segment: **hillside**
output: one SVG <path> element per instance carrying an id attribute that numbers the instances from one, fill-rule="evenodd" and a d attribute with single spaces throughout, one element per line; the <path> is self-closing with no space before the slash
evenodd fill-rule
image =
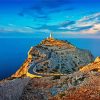
<path id="1" fill-rule="evenodd" d="M 100 72 L 100 57 L 97 57 L 94 62 L 91 63 L 85 66 L 84 66 L 81 68 L 80 69 L 81 72 L 89 72 L 87 71 L 96 72 L 96 71 Z"/>
<path id="2" fill-rule="evenodd" d="M 87 65 L 88 64 L 94 60 L 94 58 L 92 54 L 87 50 L 80 49 L 73 45 L 69 42 L 68 41 L 58 40 L 51 37 L 46 39 L 42 41 L 41 42 L 41 43 L 36 46 L 32 47 L 31 48 L 28 53 L 28 57 L 19 70 L 13 75 L 11 76 L 14 77 L 28 76 L 33 77 L 39 77 L 44 74 L 68 74 L 78 70 L 80 67 L 81 66 Z"/>
<path id="3" fill-rule="evenodd" d="M 78 71 L 71 74 L 69 74 L 65 76 L 53 76 L 38 78 L 32 78 L 24 77 L 13 79 L 7 79 L 0 82 L 0 100 L 87 100 L 100 100 L 100 72 L 96 71 L 94 72 L 87 70 L 89 71 L 85 72 Z M 100 64 L 99 65 L 100 67 Z"/>
<path id="4" fill-rule="evenodd" d="M 25 61 L 15 74 L 14 74 L 10 77 L 1 81 L 0 82 L 0 100 L 86 100 L 84 99 L 90 100 L 94 100 L 95 97 L 97 99 L 95 100 L 100 100 L 100 94 L 99 96 L 100 91 L 99 87 L 100 81 L 100 75 L 99 70 L 91 71 L 92 65 L 94 69 L 100 64 L 99 61 L 100 61 L 99 57 L 94 61 L 93 62 L 94 58 L 93 55 L 87 50 L 80 49 L 67 41 L 58 40 L 51 37 L 44 40 L 36 46 L 33 47 L 29 50 L 27 59 Z M 91 64 L 91 67 L 87 67 L 90 66 Z"/>

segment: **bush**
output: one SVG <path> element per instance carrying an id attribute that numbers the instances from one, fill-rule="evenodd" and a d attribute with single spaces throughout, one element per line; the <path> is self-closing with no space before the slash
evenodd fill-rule
<path id="1" fill-rule="evenodd" d="M 53 80 L 60 79 L 60 76 L 53 76 L 52 80 L 53 78 Z"/>

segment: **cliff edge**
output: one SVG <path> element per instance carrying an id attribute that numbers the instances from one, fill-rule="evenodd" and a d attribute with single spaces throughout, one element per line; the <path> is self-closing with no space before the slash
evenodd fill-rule
<path id="1" fill-rule="evenodd" d="M 48 74 L 49 75 L 50 73 L 55 74 L 69 74 L 79 70 L 80 66 L 84 66 L 88 64 L 94 60 L 94 58 L 92 54 L 87 50 L 80 49 L 73 45 L 69 42 L 68 41 L 58 40 L 51 37 L 50 38 L 44 39 L 41 43 L 36 46 L 32 47 L 31 48 L 28 53 L 28 57 L 19 70 L 13 75 L 11 76 L 14 77 L 20 77 L 24 76 L 35 77 L 40 77 L 44 75 L 44 74 Z"/>

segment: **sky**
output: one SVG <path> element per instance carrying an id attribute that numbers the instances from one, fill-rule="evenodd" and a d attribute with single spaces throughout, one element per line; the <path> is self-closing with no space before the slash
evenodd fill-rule
<path id="1" fill-rule="evenodd" d="M 46 35 L 51 32 L 53 32 L 53 34 L 56 38 L 56 36 L 61 37 L 80 38 L 100 38 L 100 0 L 0 0 L 0 37 L 2 38 L 9 37 L 7 38 L 16 37 L 42 37 Z"/>

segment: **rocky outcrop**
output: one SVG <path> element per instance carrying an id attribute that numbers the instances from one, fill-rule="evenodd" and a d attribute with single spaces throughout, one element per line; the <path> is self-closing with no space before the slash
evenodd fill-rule
<path id="1" fill-rule="evenodd" d="M 97 73 L 93 75 L 92 73 L 88 73 L 87 76 L 85 73 L 85 75 L 87 78 L 86 77 L 82 84 L 76 86 L 68 89 L 69 90 L 65 90 L 65 91 L 60 93 L 54 97 L 53 97 L 49 100 L 100 100 L 100 94 L 99 96 L 100 92 L 100 73 Z"/>
<path id="2" fill-rule="evenodd" d="M 24 89 L 21 98 L 20 96 L 20 100 L 85 100 L 83 99 L 92 100 L 99 100 L 100 98 L 100 94 L 99 96 L 100 90 L 100 73 L 93 74 L 91 73 L 86 73 L 88 74 L 84 73 L 77 72 L 72 74 L 71 74 L 67 76 L 62 76 L 58 78 L 59 77 L 45 77 L 38 79 L 32 79 Z"/>
<path id="3" fill-rule="evenodd" d="M 80 49 L 73 45 L 67 41 L 58 40 L 53 38 L 48 38 L 44 40 L 41 43 L 36 46 L 32 47 L 31 48 L 28 53 L 28 57 L 27 59 L 19 70 L 13 75 L 11 76 L 14 77 L 28 76 L 31 77 L 37 77 L 39 76 L 35 73 L 58 73 L 62 74 L 60 73 L 68 74 L 78 70 L 80 67 L 81 66 L 87 65 L 88 64 L 94 60 L 94 58 L 91 53 L 87 50 Z"/>
<path id="4" fill-rule="evenodd" d="M 74 92 L 78 93 L 76 89 L 79 89 L 78 91 L 80 91 L 80 88 L 82 88 L 82 91 L 85 91 L 83 90 L 85 88 L 85 86 L 87 86 L 86 88 L 86 91 L 88 89 L 89 92 L 87 92 L 88 93 L 88 95 L 92 96 L 92 95 L 91 95 L 93 93 L 93 97 L 97 95 L 97 100 L 99 100 L 98 98 L 100 98 L 100 96 L 98 96 L 98 95 L 100 91 L 98 90 L 98 88 L 96 88 L 96 90 L 94 89 L 91 94 L 89 94 L 91 90 L 89 86 L 92 85 L 91 81 L 93 81 L 94 83 L 97 82 L 99 84 L 99 78 L 100 74 L 98 73 L 99 71 L 96 71 L 96 73 L 91 73 L 91 71 L 90 71 L 92 67 L 88 67 L 88 66 L 96 65 L 96 64 L 99 65 L 99 59 L 100 59 L 99 57 L 93 63 L 89 64 L 91 62 L 94 60 L 94 58 L 92 55 L 88 50 L 79 49 L 67 41 L 56 40 L 51 37 L 44 40 L 39 44 L 37 46 L 31 47 L 31 49 L 29 50 L 28 57 L 23 64 L 20 69 L 18 69 L 18 71 L 14 74 L 11 77 L 0 82 L 0 100 L 66 100 L 66 97 L 68 100 L 72 100 L 71 96 L 73 97 Z M 83 93 L 83 94 L 79 92 L 80 94 L 78 94 L 79 96 L 84 96 L 85 95 L 84 92 Z M 76 99 L 73 99 L 73 100 L 83 100 L 78 98 L 77 96 L 75 97 Z M 80 68 L 80 66 L 85 66 L 86 64 L 89 64 L 87 67 L 82 67 Z M 96 66 L 92 68 L 100 68 Z M 87 70 L 87 73 L 85 73 L 85 70 Z M 94 93 L 94 91 L 98 91 L 98 92 Z M 88 99 L 86 95 L 87 100 L 89 100 L 90 97 Z M 88 67 L 89 70 L 87 70 L 87 67 Z M 80 69 L 80 71 L 77 70 Z M 95 79 L 98 79 L 98 80 L 95 80 Z M 93 71 L 94 69 L 92 69 Z M 44 78 L 43 76 L 45 76 Z M 89 83 L 88 85 L 87 83 Z"/>
<path id="5" fill-rule="evenodd" d="M 80 68 L 80 71 L 83 72 L 90 72 L 88 71 L 96 72 L 100 72 L 100 57 L 97 57 L 94 62 L 91 63 L 87 65 Z"/>
<path id="6" fill-rule="evenodd" d="M 87 70 L 86 72 L 87 67 L 85 70 L 86 71 L 79 70 L 81 71 L 76 71 L 73 73 L 63 76 L 53 76 L 38 78 L 18 78 L 13 79 L 9 80 L 5 80 L 0 82 L 0 100 L 85 100 L 83 99 L 92 100 L 100 100 L 100 72 L 97 70 L 94 72 L 90 70 Z M 91 65 L 90 69 L 91 67 L 96 68 L 98 67 L 93 65 L 95 64 L 100 65 L 99 60 L 100 60 L 98 56 L 97 59 L 92 63 L 88 65 Z M 84 66 L 83 68 L 85 68 Z"/>
<path id="7" fill-rule="evenodd" d="M 71 44 L 71 43 L 64 41 L 52 39 L 47 39 L 45 40 L 44 40 L 38 45 L 34 47 L 32 47 L 30 52 L 28 52 L 30 53 L 28 54 L 32 56 L 33 62 L 31 63 L 40 62 L 36 64 L 36 72 L 53 73 L 68 73 L 66 74 L 73 72 L 77 70 L 82 66 L 86 65 L 94 60 L 94 59 L 91 53 L 87 50 L 80 49 Z"/>
<path id="8" fill-rule="evenodd" d="M 7 80 L 7 79 L 0 82 L 0 100 L 19 100 L 19 99 L 22 94 L 23 90 L 28 83 L 30 79 L 31 78 L 21 78 L 17 79 L 18 78 L 11 80 Z"/>
<path id="9" fill-rule="evenodd" d="M 18 71 L 10 77 L 14 77 L 12 78 L 16 77 L 14 78 L 20 77 L 24 76 L 22 77 L 26 76 L 26 75 L 28 71 L 29 65 L 31 61 L 32 60 L 28 58 L 23 64 L 20 68 L 19 70 L 18 68 Z"/>

